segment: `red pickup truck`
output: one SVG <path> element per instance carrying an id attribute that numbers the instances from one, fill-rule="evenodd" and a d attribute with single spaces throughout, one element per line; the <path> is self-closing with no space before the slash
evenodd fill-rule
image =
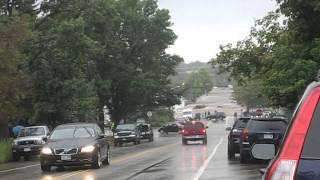
<path id="1" fill-rule="evenodd" d="M 198 121 L 190 121 L 185 123 L 183 128 L 181 132 L 182 138 L 182 144 L 187 144 L 189 140 L 190 141 L 197 141 L 202 140 L 203 144 L 207 144 L 207 130 L 205 129 L 209 128 L 205 126 L 202 122 Z"/>

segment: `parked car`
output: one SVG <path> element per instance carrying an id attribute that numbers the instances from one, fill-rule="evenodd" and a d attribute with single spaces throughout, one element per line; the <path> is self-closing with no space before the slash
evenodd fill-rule
<path id="1" fill-rule="evenodd" d="M 218 111 L 214 112 L 213 114 L 207 116 L 207 119 L 212 120 L 216 120 L 214 121 L 219 120 L 224 120 L 226 118 L 226 114 L 223 112 L 216 112 Z"/>
<path id="2" fill-rule="evenodd" d="M 202 122 L 198 121 L 196 121 L 186 122 L 181 132 L 182 138 L 182 144 L 188 144 L 188 141 L 198 141 L 200 140 L 204 143 L 202 144 L 207 144 L 207 134 L 206 130 L 207 128 Z"/>
<path id="3" fill-rule="evenodd" d="M 49 130 L 47 126 L 33 126 L 29 127 L 22 128 L 17 138 L 13 141 L 12 148 L 12 157 L 14 161 L 18 161 L 22 155 L 23 156 L 25 161 L 29 159 L 31 155 L 39 155 L 42 148 L 45 143 L 44 139 L 43 138 L 48 136 L 49 134 Z"/>
<path id="4" fill-rule="evenodd" d="M 320 169 L 320 143 L 319 139 L 320 135 L 320 105 L 319 101 L 320 95 L 320 83 L 318 82 L 309 85 L 297 106 L 295 111 L 289 124 L 288 129 L 284 138 L 281 146 L 275 158 L 271 162 L 268 167 L 263 178 L 265 180 L 283 179 L 290 180 L 310 180 L 319 179 Z"/>
<path id="5" fill-rule="evenodd" d="M 180 126 L 175 122 L 170 122 L 168 123 L 167 123 L 159 128 L 158 131 L 159 133 L 163 135 L 164 134 L 173 133 L 171 132 L 178 133 L 179 133 L 182 128 L 182 126 Z"/>
<path id="6" fill-rule="evenodd" d="M 140 144 L 140 141 L 141 135 L 139 127 L 135 124 L 121 124 L 117 126 L 114 133 L 114 144 L 115 146 L 120 145 L 127 142 L 133 142 L 136 146 L 136 144 Z"/>
<path id="7" fill-rule="evenodd" d="M 235 157 L 235 153 L 240 153 L 240 136 L 243 130 L 246 126 L 248 122 L 250 119 L 250 117 L 239 117 L 234 123 L 232 127 L 228 136 L 228 158 L 231 159 Z"/>
<path id="8" fill-rule="evenodd" d="M 139 124 L 140 131 L 141 135 L 141 139 L 148 139 L 150 143 L 152 141 L 153 141 L 154 138 L 153 129 L 151 125 L 152 124 L 148 124 L 144 123 L 145 124 Z"/>
<path id="9" fill-rule="evenodd" d="M 274 157 L 281 143 L 281 141 L 287 127 L 287 123 L 285 119 L 281 118 L 251 118 L 247 124 L 246 128 L 243 129 L 240 140 L 240 162 L 242 163 L 246 162 L 251 159 L 269 160 Z"/>
<path id="10" fill-rule="evenodd" d="M 100 168 L 103 164 L 108 165 L 110 161 L 109 145 L 104 134 L 98 125 L 94 123 L 74 123 L 70 124 L 59 125 L 55 128 L 51 134 L 47 139 L 46 145 L 42 148 L 40 156 L 40 163 L 42 171 L 50 171 L 52 165 L 53 166 L 61 167 L 68 166 L 85 165 L 89 164 L 94 168 Z"/>

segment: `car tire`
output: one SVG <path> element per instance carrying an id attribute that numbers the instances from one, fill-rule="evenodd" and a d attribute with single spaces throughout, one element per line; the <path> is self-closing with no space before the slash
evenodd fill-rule
<path id="1" fill-rule="evenodd" d="M 240 150 L 240 163 L 247 163 L 248 161 L 248 157 L 246 153 L 244 151 Z"/>
<path id="2" fill-rule="evenodd" d="M 98 149 L 95 154 L 93 158 L 93 161 L 91 166 L 93 167 L 91 168 L 98 169 L 102 166 L 101 154 L 99 149 Z"/>
<path id="3" fill-rule="evenodd" d="M 152 134 L 149 138 L 149 142 L 152 142 L 153 140 L 153 136 Z"/>
<path id="4" fill-rule="evenodd" d="M 182 139 L 182 143 L 183 145 L 187 145 L 188 143 L 189 142 L 185 139 Z"/>
<path id="5" fill-rule="evenodd" d="M 108 147 L 107 152 L 107 157 L 104 159 L 102 163 L 105 165 L 109 165 L 110 163 L 110 151 Z"/>
<path id="6" fill-rule="evenodd" d="M 207 138 L 205 138 L 202 140 L 204 145 L 208 144 L 207 143 Z"/>
<path id="7" fill-rule="evenodd" d="M 162 137 L 165 133 L 164 130 L 160 129 L 162 130 L 159 130 L 160 135 L 162 135 Z"/>
<path id="8" fill-rule="evenodd" d="M 40 165 L 42 171 L 45 172 L 50 172 L 51 168 L 51 166 L 47 165 L 42 159 Z"/>
<path id="9" fill-rule="evenodd" d="M 133 140 L 134 145 L 137 145 L 138 143 L 136 139 L 134 142 Z"/>
<path id="10" fill-rule="evenodd" d="M 12 153 L 12 157 L 13 161 L 19 161 L 20 159 L 20 155 L 16 153 Z"/>
<path id="11" fill-rule="evenodd" d="M 235 153 L 233 149 L 229 144 L 228 147 L 228 159 L 230 160 L 235 158 Z"/>
<path id="12" fill-rule="evenodd" d="M 119 144 L 118 143 L 117 141 L 114 141 L 114 145 L 115 147 Z"/>

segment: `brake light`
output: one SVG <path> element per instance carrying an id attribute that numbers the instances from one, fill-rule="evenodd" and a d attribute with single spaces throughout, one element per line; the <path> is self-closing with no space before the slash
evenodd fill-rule
<path id="1" fill-rule="evenodd" d="M 201 133 L 202 131 L 202 133 L 206 133 L 206 129 L 202 129 Z"/>
<path id="2" fill-rule="evenodd" d="M 248 140 L 248 137 L 249 133 L 247 128 L 246 128 L 243 130 L 242 137 L 243 140 Z"/>
<path id="3" fill-rule="evenodd" d="M 193 126 L 196 122 L 197 121 L 192 121 Z"/>
<path id="4" fill-rule="evenodd" d="M 180 132 L 185 133 L 185 129 L 181 129 L 183 130 Z"/>
<path id="5" fill-rule="evenodd" d="M 300 106 L 299 110 L 293 120 L 293 124 L 292 125 L 290 130 L 289 128 L 288 134 L 278 155 L 273 163 L 269 166 L 268 170 L 265 175 L 265 180 L 293 180 L 295 176 L 296 169 L 298 165 L 305 138 L 307 134 L 312 118 L 315 108 L 319 99 L 320 89 L 316 88 L 316 89 L 311 91 L 304 101 Z"/>

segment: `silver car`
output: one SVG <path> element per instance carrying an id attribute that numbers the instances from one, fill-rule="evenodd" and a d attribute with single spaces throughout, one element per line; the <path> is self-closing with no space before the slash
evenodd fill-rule
<path id="1" fill-rule="evenodd" d="M 40 152 L 43 146 L 46 142 L 44 140 L 49 134 L 49 130 L 47 126 L 32 126 L 30 127 L 26 127 L 21 130 L 18 136 L 14 141 L 12 145 L 12 156 L 14 161 L 18 161 L 22 155 L 23 157 L 24 155 L 24 160 L 29 160 L 29 159 L 31 155 L 36 155 L 40 154 Z"/>

